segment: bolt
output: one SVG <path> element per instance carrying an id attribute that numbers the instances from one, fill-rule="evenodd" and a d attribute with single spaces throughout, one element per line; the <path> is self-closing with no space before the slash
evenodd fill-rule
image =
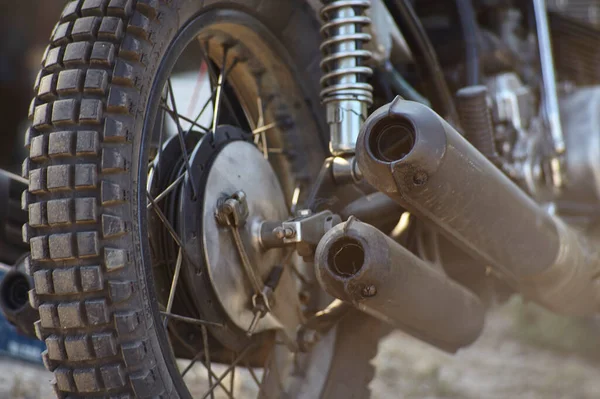
<path id="1" fill-rule="evenodd" d="M 293 238 L 296 234 L 296 232 L 293 228 L 289 227 L 285 227 L 279 226 L 272 230 L 272 233 L 279 239 L 289 238 Z"/>
<path id="2" fill-rule="evenodd" d="M 417 171 L 413 177 L 413 183 L 418 186 L 425 184 L 428 180 L 428 176 L 426 172 L 422 171 L 419 171 L 418 173 Z"/>
<path id="3" fill-rule="evenodd" d="M 290 227 L 286 227 L 284 230 L 284 234 L 285 238 L 292 238 L 296 235 L 296 231 L 292 228 Z"/>
<path id="4" fill-rule="evenodd" d="M 232 199 L 244 205 L 245 206 L 247 202 L 245 192 L 241 190 L 237 191 L 231 196 L 231 200 Z"/>
<path id="5" fill-rule="evenodd" d="M 372 297 L 376 295 L 377 291 L 376 287 L 373 285 L 369 285 L 365 287 L 364 287 L 362 291 L 363 298 L 364 297 Z"/>
<path id="6" fill-rule="evenodd" d="M 283 227 L 279 226 L 272 230 L 272 232 L 275 236 L 275 237 L 279 239 L 283 239 L 285 236 L 285 231 Z"/>

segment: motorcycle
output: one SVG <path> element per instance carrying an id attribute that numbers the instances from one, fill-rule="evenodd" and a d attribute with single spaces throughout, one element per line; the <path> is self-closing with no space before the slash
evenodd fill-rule
<path id="1" fill-rule="evenodd" d="M 45 342 L 44 363 L 53 372 L 56 397 L 167 398 L 213 397 L 218 391 L 228 397 L 366 398 L 379 339 L 394 327 L 450 353 L 473 343 L 481 333 L 489 303 L 516 293 L 555 312 L 578 317 L 596 314 L 600 301 L 600 255 L 596 247 L 600 190 L 600 120 L 600 81 L 594 49 L 600 40 L 600 27 L 589 10 L 599 5 L 595 1 L 425 0 L 76 0 L 68 2 L 52 33 L 34 89 L 25 144 L 30 154 L 23 164 L 23 179 L 6 173 L 3 193 L 12 203 L 20 199 L 22 210 L 6 214 L 4 226 L 29 212 L 21 234 L 29 245 L 3 262 L 17 265 L 0 288 L 0 303 L 11 322 Z M 200 390 L 185 385 L 197 363 L 206 367 L 208 384 Z M 256 383 L 237 394 L 233 383 L 236 370 Z"/>

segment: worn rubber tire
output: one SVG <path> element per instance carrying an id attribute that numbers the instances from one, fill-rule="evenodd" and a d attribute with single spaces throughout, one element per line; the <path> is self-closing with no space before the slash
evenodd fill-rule
<path id="1" fill-rule="evenodd" d="M 135 165 L 148 97 L 159 62 L 172 39 L 191 17 L 208 8 L 227 6 L 251 13 L 265 24 L 283 44 L 309 90 L 304 98 L 323 132 L 323 112 L 318 102 L 319 52 L 318 22 L 312 9 L 302 1 L 294 0 L 181 0 L 77 0 L 68 3 L 54 31 L 35 85 L 35 95 L 29 114 L 32 125 L 25 138 L 30 154 L 23 164 L 23 176 L 29 179 L 29 191 L 23 194 L 23 208 L 29 210 L 29 223 L 23 227 L 24 240 L 30 243 L 31 253 L 26 265 L 36 288 L 30 292 L 31 305 L 39 309 L 40 319 L 35 325 L 36 333 L 48 345 L 43 357 L 46 367 L 55 373 L 54 388 L 58 398 L 107 397 L 114 398 L 187 397 L 176 379 L 172 378 L 173 368 L 168 349 L 161 347 L 151 309 L 152 287 L 146 284 L 147 270 L 143 267 L 138 221 L 138 192 Z M 374 373 L 369 361 L 376 353 L 379 324 L 364 315 L 347 317 L 339 327 L 332 371 L 322 398 L 368 398 L 368 384 Z M 320 155 L 307 152 L 301 162 L 318 169 Z M 313 137 L 313 144 L 324 142 Z"/>

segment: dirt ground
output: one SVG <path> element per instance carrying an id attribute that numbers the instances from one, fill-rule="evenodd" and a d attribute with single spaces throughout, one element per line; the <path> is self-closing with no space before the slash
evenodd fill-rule
<path id="1" fill-rule="evenodd" d="M 391 335 L 381 344 L 379 354 L 374 361 L 377 367 L 376 379 L 372 383 L 373 398 L 440 399 L 592 399 L 600 398 L 600 347 L 597 343 L 600 332 L 600 324 L 593 320 L 574 320 L 555 316 L 530 305 L 524 305 L 517 299 L 489 313 L 484 333 L 474 345 L 451 356 L 419 342 L 398 332 Z M 51 378 L 51 374 L 38 367 L 24 363 L 0 359 L 0 399 L 40 399 L 53 398 L 48 382 Z M 246 391 L 253 384 L 248 373 L 244 375 L 237 373 L 234 384 L 242 391 Z"/>

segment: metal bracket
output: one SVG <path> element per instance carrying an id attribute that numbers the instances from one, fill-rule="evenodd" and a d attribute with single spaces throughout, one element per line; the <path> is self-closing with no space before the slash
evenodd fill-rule
<path id="1" fill-rule="evenodd" d="M 340 216 L 329 211 L 324 211 L 314 214 L 309 210 L 302 210 L 299 217 L 283 222 L 272 230 L 264 229 L 260 231 L 261 236 L 260 241 L 265 249 L 295 245 L 298 254 L 310 261 L 319 242 L 326 232 L 341 222 Z M 271 226 L 271 222 L 265 222 L 263 225 Z M 265 247 L 268 242 L 269 246 Z"/>

